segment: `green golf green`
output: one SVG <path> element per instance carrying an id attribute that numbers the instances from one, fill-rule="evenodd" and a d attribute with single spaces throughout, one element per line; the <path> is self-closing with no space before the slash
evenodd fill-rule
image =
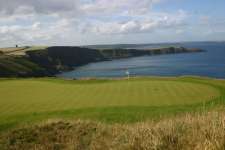
<path id="1" fill-rule="evenodd" d="M 8 80 L 0 81 L 0 116 L 7 115 L 23 114 L 33 112 L 55 111 L 66 110 L 81 108 L 90 108 L 95 107 L 95 108 L 112 106 L 116 107 L 121 106 L 163 106 L 184 105 L 204 102 L 219 96 L 219 91 L 213 87 L 203 84 L 187 82 L 164 80 L 143 80 L 139 79 L 131 80 L 116 80 L 89 82 L 87 81 L 83 83 L 79 81 L 65 81 L 54 79 L 48 80 L 42 79 L 38 80 L 30 79 L 25 80 Z"/>

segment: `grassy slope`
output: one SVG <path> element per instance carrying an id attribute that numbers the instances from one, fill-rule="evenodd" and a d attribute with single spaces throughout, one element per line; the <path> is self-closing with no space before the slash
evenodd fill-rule
<path id="1" fill-rule="evenodd" d="M 40 77 L 53 76 L 61 71 L 72 69 L 74 66 L 78 66 L 86 64 L 92 62 L 100 61 L 105 59 L 97 50 L 93 50 L 84 48 L 76 47 L 60 46 L 62 47 L 50 47 L 46 49 L 48 47 L 25 47 L 23 50 L 11 48 L 13 50 L 3 50 L 5 53 L 0 52 L 0 77 Z M 17 53 L 23 53 L 26 52 L 26 55 L 17 55 Z M 25 60 L 27 62 L 24 64 Z"/>
<path id="2" fill-rule="evenodd" d="M 44 78 L 46 79 L 10 80 L 4 80 L 0 81 L 0 93 L 1 97 L 0 104 L 0 129 L 3 130 L 14 126 L 23 122 L 31 122 L 49 118 L 64 118 L 68 117 L 98 120 L 114 123 L 115 122 L 132 122 L 141 121 L 152 118 L 155 118 L 177 114 L 180 114 L 180 112 L 195 111 L 203 108 L 207 109 L 216 105 L 223 105 L 225 90 L 225 81 L 221 80 L 194 78 L 137 78 L 129 81 L 125 80 L 101 80 L 79 81 L 67 81 L 56 79 Z"/>
<path id="3" fill-rule="evenodd" d="M 20 52 L 25 50 L 26 49 L 28 48 L 24 47 L 16 47 L 18 48 L 14 47 L 11 47 L 7 48 L 0 48 L 0 51 L 4 52 L 3 53 L 8 55 Z"/>
<path id="4" fill-rule="evenodd" d="M 0 67 L 1 73 L 0 71 L 0 76 L 9 76 L 7 77 L 14 76 L 32 76 L 32 75 L 35 76 L 35 72 L 37 75 L 38 73 L 40 74 L 45 70 L 36 64 L 30 61 L 23 57 L 13 56 L 1 56 L 0 54 Z"/>
<path id="5" fill-rule="evenodd" d="M 4 48 L 0 48 L 0 51 L 4 53 L 4 54 L 11 55 L 19 55 L 17 56 L 21 55 L 25 55 L 25 52 L 28 51 L 39 50 L 43 49 L 43 50 L 47 48 L 47 46 L 32 46 L 30 47 L 16 47 L 18 48 L 14 47 Z"/>
<path id="6" fill-rule="evenodd" d="M 43 76 L 47 75 L 47 71 L 43 68 L 41 67 L 37 64 L 31 61 L 25 56 L 25 52 L 27 51 L 31 51 L 39 49 L 45 49 L 48 47 L 40 46 L 34 46 L 32 47 L 27 47 L 9 48 L 0 48 L 0 76 L 3 77 L 17 77 L 38 76 Z"/>
<path id="7" fill-rule="evenodd" d="M 111 125 L 92 121 L 84 121 L 78 120 L 74 121 L 56 120 L 49 120 L 38 125 L 26 126 L 1 135 L 0 136 L 0 148 L 3 150 L 16 149 L 43 150 L 56 149 L 77 150 L 90 149 L 97 150 L 95 149 L 104 150 L 110 149 L 113 150 L 145 150 L 143 149 L 165 150 L 225 150 L 225 135 L 224 109 L 220 110 L 214 111 L 202 114 L 185 114 L 187 115 L 173 118 L 167 118 L 157 121 L 149 121 L 132 124 L 115 124 Z"/>

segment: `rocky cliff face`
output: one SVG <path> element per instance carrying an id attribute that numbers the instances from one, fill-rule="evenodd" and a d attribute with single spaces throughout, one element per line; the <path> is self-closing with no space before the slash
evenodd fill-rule
<path id="1" fill-rule="evenodd" d="M 204 50 L 198 49 L 187 49 L 183 47 L 177 47 L 179 48 L 173 47 L 167 47 L 169 48 L 165 48 L 149 49 L 141 49 L 143 50 L 137 49 L 103 49 L 99 50 L 104 57 L 110 59 L 122 58 L 133 57 L 147 55 L 158 55 L 167 54 L 184 53 L 197 52 L 201 52 Z"/>
<path id="2" fill-rule="evenodd" d="M 52 76 L 62 71 L 72 69 L 76 66 L 80 66 L 88 63 L 93 62 L 108 60 L 121 58 L 125 58 L 138 56 L 149 55 L 154 55 L 167 54 L 178 53 L 197 52 L 201 52 L 202 50 L 196 49 L 176 48 L 172 47 L 168 48 L 154 49 L 139 50 L 137 49 L 105 49 L 107 50 L 101 49 L 101 50 L 85 48 L 77 47 L 50 47 L 43 50 L 39 50 L 27 51 L 25 56 L 8 56 L 1 54 L 0 57 L 0 77 L 21 77 Z"/>
<path id="3" fill-rule="evenodd" d="M 96 50 L 86 48 L 74 47 L 51 47 L 44 50 L 28 51 L 26 52 L 29 59 L 31 61 L 46 69 L 50 74 L 54 74 L 59 72 L 60 71 L 72 69 L 73 67 L 83 65 L 88 63 L 93 62 L 104 60 L 104 58 L 100 52 Z"/>

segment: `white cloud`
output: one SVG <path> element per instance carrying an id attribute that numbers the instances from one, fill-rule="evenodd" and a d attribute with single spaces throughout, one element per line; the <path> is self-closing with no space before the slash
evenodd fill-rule
<path id="1" fill-rule="evenodd" d="M 140 33 L 146 33 L 155 31 L 160 30 L 164 30 L 174 28 L 181 27 L 186 25 L 186 21 L 187 15 L 185 12 L 180 10 L 177 13 L 171 14 L 160 13 L 156 14 L 148 14 L 147 17 L 136 18 L 132 18 L 131 20 L 124 22 L 118 21 L 114 21 L 105 23 L 100 21 L 92 23 L 93 24 L 89 23 L 89 26 L 85 26 L 86 29 L 84 31 L 87 33 L 94 32 L 92 33 L 103 34 L 121 34 Z"/>
<path id="2" fill-rule="evenodd" d="M 162 0 L 105 0 L 51 0 L 7 0 L 9 1 L 0 0 L 0 19 L 1 17 L 10 16 L 17 16 L 22 15 L 24 16 L 32 14 L 46 15 L 50 15 L 54 14 L 58 16 L 69 17 L 74 16 L 72 17 L 77 17 L 85 15 L 86 16 L 92 16 L 115 15 L 115 14 L 119 15 L 123 14 L 124 15 L 133 15 L 147 13 L 152 6 L 153 4 L 157 3 Z"/>
<path id="3" fill-rule="evenodd" d="M 41 44 L 41 42 L 50 43 L 52 42 L 50 41 L 62 40 L 66 36 L 70 35 L 71 25 L 69 20 L 63 19 L 55 22 L 49 23 L 34 22 L 33 24 L 29 25 L 16 25 L 0 26 L 0 41 L 4 43 L 5 42 L 9 44 L 7 45 L 13 45 L 16 43 L 25 44 L 25 45 L 29 44 L 33 44 L 37 43 Z"/>
<path id="4" fill-rule="evenodd" d="M 89 41 L 85 40 L 92 38 L 104 40 L 105 36 L 109 39 L 115 37 L 118 39 L 126 36 L 127 39 L 135 37 L 131 35 L 144 34 L 152 35 L 152 38 L 159 33 L 169 34 L 172 29 L 175 33 L 181 35 L 185 32 L 186 34 L 185 28 L 190 22 L 186 21 L 190 18 L 189 13 L 183 10 L 175 10 L 166 12 L 153 9 L 155 5 L 159 5 L 165 0 L 6 0 L 0 0 L 0 40 L 2 45 L 21 43 L 29 44 L 44 43 L 53 43 L 60 42 L 57 44 L 61 45 L 64 43 L 76 43 L 88 44 Z M 207 23 L 211 21 L 209 17 L 202 17 L 199 22 L 203 22 Z M 221 30 L 224 29 L 221 24 Z"/>
<path id="5" fill-rule="evenodd" d="M 21 14 L 34 13 L 43 14 L 60 13 L 65 12 L 72 11 L 76 10 L 78 1 L 70 0 L 12 0 L 4 1 L 6 0 L 1 0 L 0 3 L 0 11 L 2 15 L 8 15 Z"/>
<path id="6" fill-rule="evenodd" d="M 119 0 L 94 0 L 94 1 L 87 3 L 81 6 L 81 10 L 87 14 L 91 15 L 96 14 L 100 14 L 104 13 L 105 15 L 109 15 L 121 14 L 131 15 L 134 14 L 142 14 L 148 12 L 151 6 L 155 3 L 159 2 L 159 0 Z"/>

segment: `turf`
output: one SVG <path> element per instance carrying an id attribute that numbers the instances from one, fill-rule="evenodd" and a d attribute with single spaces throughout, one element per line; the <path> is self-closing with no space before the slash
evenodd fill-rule
<path id="1" fill-rule="evenodd" d="M 4 48 L 0 48 L 0 51 L 4 53 L 4 54 L 11 55 L 25 55 L 25 52 L 28 51 L 38 50 L 42 50 L 47 48 L 47 46 L 32 46 L 30 47 L 12 47 Z"/>
<path id="2" fill-rule="evenodd" d="M 0 81 L 0 130 L 3 130 L 12 126 L 14 126 L 22 122 L 31 122 L 43 119 L 56 117 L 69 117 L 93 119 L 101 120 L 111 122 L 129 122 L 138 121 L 162 115 L 178 114 L 182 112 L 194 110 L 216 103 L 224 100 L 224 94 L 225 84 L 224 80 L 219 81 L 219 80 L 196 78 L 136 78 L 128 80 L 97 80 L 69 81 L 58 79 L 45 78 L 41 79 L 15 79 L 11 80 L 5 79 Z"/>

